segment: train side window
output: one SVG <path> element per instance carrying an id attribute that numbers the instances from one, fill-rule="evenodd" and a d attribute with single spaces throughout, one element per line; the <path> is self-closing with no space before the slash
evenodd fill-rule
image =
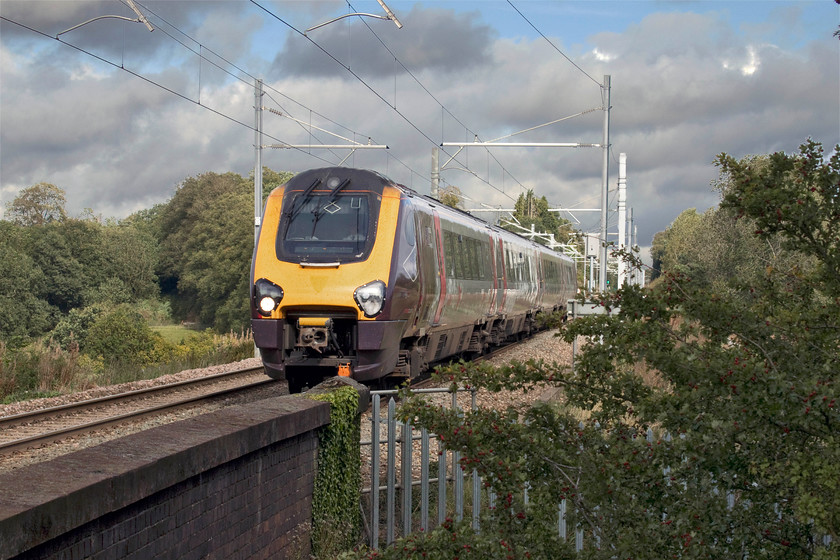
<path id="1" fill-rule="evenodd" d="M 409 246 L 414 246 L 416 242 L 416 229 L 414 212 L 408 204 L 405 211 L 403 230 L 405 239 Z"/>
<path id="2" fill-rule="evenodd" d="M 491 263 L 490 255 L 491 247 L 489 241 L 485 240 L 478 241 L 478 245 L 480 268 L 479 279 L 486 280 L 492 280 Z"/>
<path id="3" fill-rule="evenodd" d="M 466 279 L 474 280 L 478 278 L 477 252 L 476 249 L 476 241 L 471 238 L 465 238 L 465 244 L 466 270 Z"/>

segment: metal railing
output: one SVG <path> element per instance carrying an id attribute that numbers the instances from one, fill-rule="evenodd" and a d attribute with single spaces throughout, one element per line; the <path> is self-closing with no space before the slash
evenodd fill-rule
<path id="1" fill-rule="evenodd" d="M 446 448 L 436 435 L 424 429 L 415 430 L 409 422 L 398 422 L 396 416 L 396 390 L 386 391 L 372 391 L 372 410 L 370 424 L 370 439 L 361 441 L 361 446 L 370 446 L 369 472 L 363 473 L 363 484 L 370 483 L 361 490 L 365 525 L 370 548 L 379 549 L 382 537 L 388 546 L 399 537 L 409 535 L 414 528 L 425 533 L 449 519 L 460 522 L 467 515 L 475 532 L 480 530 L 479 520 L 482 507 L 493 509 L 497 500 L 492 490 L 482 493 L 482 482 L 475 468 L 468 475 L 460 466 L 460 453 Z M 569 510 L 571 506 L 565 498 L 557 505 L 557 536 L 566 541 L 573 532 L 575 551 L 583 551 L 586 530 Z M 458 394 L 470 393 L 470 409 L 476 410 L 476 389 L 415 389 L 418 394 L 450 394 L 447 405 L 453 410 L 459 410 Z M 736 508 L 736 494 L 731 491 L 722 491 L 729 510 Z M 596 547 L 600 545 L 600 531 L 595 528 L 587 538 Z M 830 536 L 820 536 L 816 540 L 829 549 L 833 544 Z M 654 441 L 654 432 L 648 428 L 646 435 L 648 442 Z M 529 501 L 527 484 L 522 498 L 526 507 Z M 670 468 L 665 468 L 662 476 L 669 477 Z M 382 396 L 387 398 L 383 415 Z M 670 435 L 664 433 L 663 439 L 670 442 Z M 433 515 L 432 509 L 437 509 L 437 516 Z M 432 478 L 433 469 L 437 475 Z"/>
<path id="2" fill-rule="evenodd" d="M 370 485 L 362 489 L 363 503 L 367 504 L 365 519 L 371 548 L 378 548 L 383 526 L 386 545 L 390 544 L 399 536 L 405 536 L 412 532 L 416 520 L 418 530 L 427 531 L 437 525 L 444 523 L 450 513 L 455 520 L 460 521 L 464 518 L 465 504 L 464 494 L 465 472 L 459 467 L 460 453 L 446 449 L 437 437 L 425 429 L 415 430 L 409 422 L 398 422 L 396 418 L 396 390 L 386 391 L 372 391 L 372 405 L 370 439 L 361 442 L 361 446 L 371 446 L 369 472 L 363 475 Z M 472 497 L 470 507 L 474 528 L 478 529 L 478 517 L 480 512 L 481 482 L 475 469 L 472 473 Z M 458 411 L 457 393 L 467 393 L 462 388 L 455 392 L 444 388 L 434 389 L 417 389 L 414 393 L 431 394 L 451 394 L 448 405 Z M 475 410 L 475 390 L 468 390 L 471 394 L 471 408 Z M 387 397 L 386 414 L 382 414 L 382 397 Z M 432 516 L 432 498 L 436 501 L 437 516 Z M 399 516 L 397 516 L 397 496 L 399 492 Z M 419 496 L 415 505 L 415 494 L 419 487 Z M 432 469 L 436 470 L 436 477 L 432 478 Z M 414 455 L 419 458 L 415 465 Z"/>

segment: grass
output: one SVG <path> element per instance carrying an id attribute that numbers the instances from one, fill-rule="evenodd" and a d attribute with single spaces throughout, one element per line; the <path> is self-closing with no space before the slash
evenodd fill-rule
<path id="1" fill-rule="evenodd" d="M 180 326 L 172 326 L 160 333 L 162 337 L 170 337 L 159 350 L 159 359 L 146 360 L 142 363 L 132 363 L 124 361 L 107 362 L 100 356 L 91 356 L 79 352 L 77 348 L 63 350 L 44 341 L 37 341 L 24 348 L 12 350 L 0 341 L 0 401 L 4 404 L 48 396 L 53 396 L 100 386 L 153 378 L 184 370 L 231 362 L 253 357 L 253 340 L 249 334 L 214 335 L 208 331 L 196 331 Z M 156 331 L 162 327 L 153 327 Z"/>
<path id="2" fill-rule="evenodd" d="M 191 334 L 198 332 L 195 329 L 178 324 L 174 325 L 170 325 L 150 326 L 151 329 L 159 334 L 169 343 L 175 345 L 180 343 L 186 339 Z"/>

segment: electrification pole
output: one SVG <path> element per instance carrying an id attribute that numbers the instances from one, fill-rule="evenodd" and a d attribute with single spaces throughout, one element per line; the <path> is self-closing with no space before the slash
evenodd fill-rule
<path id="1" fill-rule="evenodd" d="M 619 158 L 618 199 L 618 249 L 624 249 L 626 246 L 626 161 L 626 153 L 620 153 Z M 618 274 L 617 287 L 620 288 L 627 282 L 626 273 L 626 263 L 623 258 L 619 258 L 617 265 Z"/>
<path id="2" fill-rule="evenodd" d="M 439 194 L 439 181 L 440 177 L 439 158 L 439 148 L 436 146 L 432 148 L 431 182 L 431 197 L 438 200 Z"/>
<path id="3" fill-rule="evenodd" d="M 255 119 L 254 123 L 255 133 L 255 158 L 254 181 L 254 207 L 255 247 L 259 236 L 262 209 L 262 165 L 261 161 L 262 149 L 263 114 L 262 109 L 263 83 L 261 79 L 256 79 L 255 88 Z"/>
<path id="4" fill-rule="evenodd" d="M 599 270 L 599 291 L 603 292 L 606 288 L 607 272 L 607 259 L 608 255 L 607 238 L 608 183 L 609 175 L 609 128 L 610 106 L 610 75 L 605 75 L 602 94 L 604 98 L 604 111 L 603 140 L 601 146 L 603 150 L 603 167 L 602 174 L 601 207 L 600 240 L 601 244 Z"/>

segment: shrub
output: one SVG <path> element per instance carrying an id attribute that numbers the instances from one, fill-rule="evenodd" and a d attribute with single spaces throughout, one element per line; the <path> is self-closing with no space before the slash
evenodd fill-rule
<path id="1" fill-rule="evenodd" d="M 86 354 L 103 357 L 107 364 L 119 363 L 126 364 L 146 364 L 153 353 L 155 348 L 155 336 L 140 314 L 132 309 L 130 305 L 120 305 L 99 315 L 89 329 L 83 345 Z"/>
<path id="2" fill-rule="evenodd" d="M 87 307 L 71 309 L 66 315 L 64 315 L 50 334 L 50 341 L 53 343 L 66 350 L 75 344 L 83 353 L 85 349 L 80 345 L 87 340 L 88 331 L 105 309 L 100 305 L 96 304 Z"/>

